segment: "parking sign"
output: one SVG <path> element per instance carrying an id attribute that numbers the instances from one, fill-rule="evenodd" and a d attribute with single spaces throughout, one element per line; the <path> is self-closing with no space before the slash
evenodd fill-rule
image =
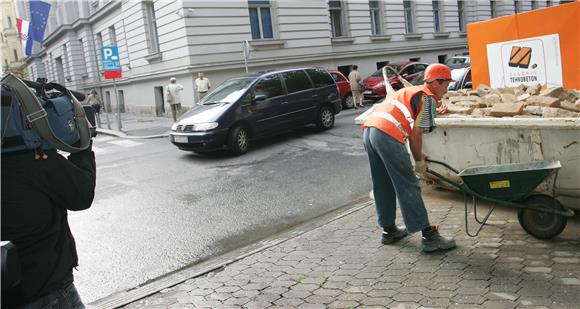
<path id="1" fill-rule="evenodd" d="M 101 48 L 101 55 L 103 67 L 104 72 L 105 71 L 114 71 L 121 70 L 121 67 L 119 58 L 118 47 L 113 45 L 108 45 L 110 46 L 105 46 Z"/>

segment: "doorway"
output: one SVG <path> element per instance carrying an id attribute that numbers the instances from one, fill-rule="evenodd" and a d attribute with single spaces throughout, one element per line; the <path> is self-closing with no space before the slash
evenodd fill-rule
<path id="1" fill-rule="evenodd" d="M 120 111 L 121 113 L 125 113 L 125 109 L 124 94 L 123 90 L 118 90 L 118 95 L 119 103 L 118 101 Z"/>
<path id="2" fill-rule="evenodd" d="M 110 91 L 105 91 L 105 108 L 107 112 L 111 112 L 113 111 L 111 105 L 111 96 Z"/>
<path id="3" fill-rule="evenodd" d="M 444 64 L 446 60 L 447 56 L 448 55 L 438 55 L 438 63 Z"/>
<path id="4" fill-rule="evenodd" d="M 157 117 L 163 116 L 165 114 L 164 103 L 163 87 L 162 86 L 160 87 L 154 87 L 155 107 L 155 113 Z"/>

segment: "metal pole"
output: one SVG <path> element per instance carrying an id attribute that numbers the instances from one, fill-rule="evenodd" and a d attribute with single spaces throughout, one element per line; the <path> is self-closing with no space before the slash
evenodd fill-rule
<path id="1" fill-rule="evenodd" d="M 118 131 L 121 131 L 122 129 L 121 119 L 120 104 L 118 97 L 118 94 L 116 84 L 116 80 L 117 79 L 113 78 L 114 88 L 115 95 L 117 108 L 117 127 Z"/>

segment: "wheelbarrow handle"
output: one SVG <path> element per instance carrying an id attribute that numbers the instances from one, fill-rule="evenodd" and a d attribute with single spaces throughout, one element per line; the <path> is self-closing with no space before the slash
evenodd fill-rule
<path id="1" fill-rule="evenodd" d="M 459 171 L 447 164 L 441 161 L 434 160 L 428 159 L 426 159 L 427 162 L 432 163 L 433 163 L 445 166 L 447 168 L 457 174 L 458 174 L 461 172 Z"/>

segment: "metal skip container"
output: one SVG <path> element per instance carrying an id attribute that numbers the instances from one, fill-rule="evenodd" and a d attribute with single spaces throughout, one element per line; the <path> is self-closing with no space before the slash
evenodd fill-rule
<path id="1" fill-rule="evenodd" d="M 573 209 L 580 210 L 580 118 L 513 118 L 436 118 L 437 128 L 431 133 L 423 135 L 423 147 L 430 159 L 443 161 L 461 170 L 471 166 L 532 162 L 546 160 L 560 160 L 562 167 L 556 177 L 551 177 L 537 187 L 536 191 L 552 194 L 564 205 Z M 442 169 L 437 166 L 428 166 L 434 170 L 450 178 L 456 178 L 448 170 Z"/>

